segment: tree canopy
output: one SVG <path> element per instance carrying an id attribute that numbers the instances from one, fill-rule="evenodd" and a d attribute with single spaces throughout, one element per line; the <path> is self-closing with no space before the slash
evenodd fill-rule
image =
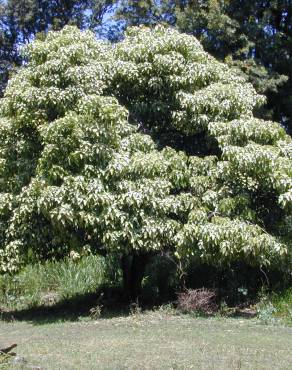
<path id="1" fill-rule="evenodd" d="M 278 123 L 254 118 L 253 111 L 265 101 L 245 78 L 207 53 L 196 38 L 162 26 L 152 29 L 141 27 L 128 28 L 124 40 L 116 44 L 96 40 L 93 33 L 68 26 L 58 32 L 49 32 L 47 37 L 30 43 L 26 49 L 27 63 L 10 80 L 0 106 L 0 266 L 3 271 L 13 271 L 28 260 L 64 257 L 74 250 L 90 249 L 97 253 L 112 253 L 121 257 L 142 256 L 168 250 L 178 259 L 193 258 L 217 265 L 239 260 L 260 266 L 279 263 L 289 257 L 291 250 L 292 177 L 291 138 Z"/>
<path id="2" fill-rule="evenodd" d="M 125 29 L 130 26 L 144 24 L 153 26 L 162 23 L 177 27 L 181 31 L 196 36 L 207 51 L 217 58 L 226 62 L 231 66 L 237 67 L 240 73 L 244 74 L 259 92 L 267 96 L 267 104 L 258 111 L 256 115 L 269 119 L 274 119 L 285 124 L 286 128 L 291 131 L 291 70 L 289 61 L 291 57 L 291 33 L 292 9 L 290 1 L 282 0 L 277 1 L 263 0 L 256 1 L 252 0 L 230 0 L 226 1 L 218 0 L 184 0 L 162 1 L 152 0 L 142 1 L 124 0 L 117 3 L 116 19 Z"/>
<path id="3" fill-rule="evenodd" d="M 291 93 L 291 50 L 292 9 L 290 1 L 284 0 L 224 0 L 158 0 L 88 0 L 84 1 L 74 0 L 49 1 L 45 0 L 1 0 L 0 5 L 0 94 L 3 92 L 10 72 L 23 62 L 19 47 L 51 29 L 61 29 L 64 25 L 73 24 L 82 29 L 93 29 L 98 37 L 104 37 L 110 40 L 119 40 L 123 38 L 123 31 L 129 27 L 143 24 L 152 27 L 158 24 L 168 24 L 183 32 L 196 36 L 209 53 L 229 65 L 237 68 L 240 73 L 247 77 L 259 93 L 267 95 L 267 104 L 261 106 L 255 113 L 257 117 L 275 120 L 282 123 L 291 135 L 292 128 Z"/>
<path id="4" fill-rule="evenodd" d="M 48 0 L 10 0 L 4 1 L 0 0 L 0 94 L 4 90 L 9 74 L 15 67 L 20 66 L 23 60 L 20 49 L 24 45 L 32 40 L 38 35 L 38 37 L 52 29 L 56 30 L 60 29 L 69 24 L 75 25 L 81 29 L 89 28 L 99 30 L 105 13 L 112 7 L 113 0 L 68 0 L 64 1 Z"/>

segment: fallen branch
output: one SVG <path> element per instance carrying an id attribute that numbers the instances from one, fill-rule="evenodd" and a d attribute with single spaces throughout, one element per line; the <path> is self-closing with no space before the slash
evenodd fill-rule
<path id="1" fill-rule="evenodd" d="M 5 347 L 0 346 L 0 356 L 3 355 L 15 356 L 16 354 L 15 352 L 11 352 L 11 350 L 15 348 L 16 346 L 17 348 L 17 344 L 14 343 L 9 346 Z"/>

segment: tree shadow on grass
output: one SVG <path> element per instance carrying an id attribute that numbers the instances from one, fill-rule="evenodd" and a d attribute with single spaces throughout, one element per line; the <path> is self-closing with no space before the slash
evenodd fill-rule
<path id="1" fill-rule="evenodd" d="M 7 322 L 23 321 L 28 322 L 34 325 L 42 325 L 61 322 L 74 322 L 83 320 L 108 319 L 116 317 L 126 317 L 136 312 L 136 309 L 141 310 L 152 309 L 158 306 L 151 304 L 145 304 L 138 305 L 134 303 L 130 304 L 129 301 L 125 300 L 120 290 L 106 288 L 95 293 L 79 294 L 67 299 L 62 300 L 52 305 L 41 305 L 29 308 L 11 311 L 0 311 L 0 321 Z M 251 319 L 256 317 L 255 310 L 243 309 L 244 310 L 234 309 L 223 316 L 236 319 Z M 196 317 L 206 318 L 214 317 L 214 314 L 206 314 L 197 311 L 185 313 L 190 317 Z"/>
<path id="2" fill-rule="evenodd" d="M 34 306 L 16 310 L 9 310 L 0 311 L 0 321 L 6 322 L 23 321 L 29 322 L 35 325 L 40 325 L 61 322 L 70 322 L 89 319 L 109 319 L 115 317 L 127 316 L 133 313 L 137 310 L 153 309 L 155 307 L 175 302 L 168 299 L 159 301 L 146 299 L 140 300 L 139 303 L 131 303 L 125 297 L 121 287 L 113 287 L 103 286 L 94 293 L 78 294 L 69 298 Z M 230 312 L 226 312 L 224 316 L 231 318 L 252 318 L 256 316 L 255 310 L 245 309 L 239 309 L 239 307 L 234 307 Z M 187 313 L 191 316 L 208 318 L 214 316 L 213 314 L 205 314 L 201 312 L 195 311 Z"/>
<path id="3" fill-rule="evenodd" d="M 119 316 L 125 316 L 129 314 L 131 309 L 128 302 L 124 298 L 120 288 L 110 288 L 106 287 L 101 289 L 94 293 L 79 294 L 67 299 L 63 299 L 55 303 L 47 305 L 45 304 L 17 310 L 5 311 L 0 311 L 0 320 L 5 322 L 22 321 L 27 321 L 33 324 L 38 325 L 60 322 L 71 321 L 77 321 L 83 318 L 99 318 L 103 319 Z"/>

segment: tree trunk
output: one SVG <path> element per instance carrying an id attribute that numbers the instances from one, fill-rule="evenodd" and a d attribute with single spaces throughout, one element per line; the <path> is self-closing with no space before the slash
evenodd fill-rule
<path id="1" fill-rule="evenodd" d="M 123 255 L 121 261 L 121 266 L 123 274 L 123 287 L 126 298 L 130 300 L 131 302 L 136 301 L 141 293 L 141 286 L 145 271 L 146 266 L 149 260 L 150 254 L 140 254 L 138 255 Z"/>

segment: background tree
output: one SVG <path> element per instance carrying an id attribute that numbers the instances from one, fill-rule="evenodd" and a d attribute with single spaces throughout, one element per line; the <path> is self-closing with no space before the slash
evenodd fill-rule
<path id="1" fill-rule="evenodd" d="M 206 19 L 208 34 L 201 37 L 203 43 L 212 54 L 228 60 L 231 64 L 240 68 L 248 77 L 258 91 L 267 95 L 268 99 L 267 110 L 261 113 L 266 117 L 273 118 L 286 124 L 286 128 L 290 128 L 290 99 L 289 95 L 291 80 L 291 74 L 286 64 L 289 57 L 290 43 L 289 28 L 291 6 L 289 1 L 222 1 L 212 0 L 198 6 L 199 2 L 189 2 L 184 10 L 178 13 L 177 25 L 181 30 L 192 32 L 198 25 L 197 15 L 206 15 L 198 19 Z M 203 6 L 203 12 L 199 12 L 196 8 Z M 207 41 L 203 41 L 206 36 Z"/>

